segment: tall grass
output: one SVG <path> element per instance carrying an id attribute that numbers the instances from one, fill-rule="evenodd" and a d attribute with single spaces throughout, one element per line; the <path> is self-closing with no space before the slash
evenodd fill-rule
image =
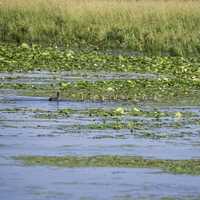
<path id="1" fill-rule="evenodd" d="M 93 46 L 99 48 L 119 48 L 128 49 L 145 52 L 151 54 L 169 53 L 175 55 L 198 55 L 200 52 L 200 1 L 190 0 L 33 0 L 0 0 L 0 41 L 22 43 L 22 42 L 35 43 L 46 45 L 75 46 Z"/>

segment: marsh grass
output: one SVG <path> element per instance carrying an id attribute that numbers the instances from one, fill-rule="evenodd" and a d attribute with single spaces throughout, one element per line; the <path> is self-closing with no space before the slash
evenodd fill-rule
<path id="1" fill-rule="evenodd" d="M 200 53 L 200 22 L 200 2 L 190 0 L 186 1 L 182 0 L 169 1 L 159 0 L 141 0 L 137 1 L 133 0 L 61 0 L 38 0 L 34 1 L 28 0 L 2 0 L 0 3 L 0 40 L 6 42 L 15 42 L 19 44 L 23 42 L 44 44 L 51 45 L 83 47 L 89 46 L 97 48 L 121 48 L 144 52 L 151 54 L 161 54 L 166 53 L 171 55 L 196 54 Z"/>

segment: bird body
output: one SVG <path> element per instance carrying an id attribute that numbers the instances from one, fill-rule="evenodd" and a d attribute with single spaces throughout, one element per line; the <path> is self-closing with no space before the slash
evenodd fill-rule
<path id="1" fill-rule="evenodd" d="M 58 101 L 59 99 L 60 93 L 58 91 L 56 94 L 56 97 L 49 97 L 48 101 L 49 100 L 50 101 Z"/>

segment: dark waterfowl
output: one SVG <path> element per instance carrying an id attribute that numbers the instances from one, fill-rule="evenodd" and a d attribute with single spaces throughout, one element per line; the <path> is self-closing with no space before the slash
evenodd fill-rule
<path id="1" fill-rule="evenodd" d="M 60 94 L 57 90 L 56 97 L 51 97 L 47 100 L 52 101 L 58 101 L 59 99 Z"/>

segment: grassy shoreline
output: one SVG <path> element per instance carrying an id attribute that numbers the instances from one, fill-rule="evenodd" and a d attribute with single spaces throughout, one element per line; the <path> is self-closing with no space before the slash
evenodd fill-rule
<path id="1" fill-rule="evenodd" d="M 0 41 L 20 44 L 24 42 L 31 44 L 38 44 L 50 46 L 55 45 L 67 47 L 89 47 L 99 49 L 127 49 L 152 55 L 159 55 L 163 54 L 174 55 L 199 55 L 200 51 L 200 2 L 191 0 L 183 1 L 174 0 L 176 1 L 152 0 L 148 1 L 142 0 L 138 1 L 132 0 L 127 0 L 123 1 L 117 0 L 88 0 L 82 1 L 62 0 L 58 1 L 52 0 L 38 0 L 34 1 L 28 0 L 5 0 L 0 3 Z"/>

